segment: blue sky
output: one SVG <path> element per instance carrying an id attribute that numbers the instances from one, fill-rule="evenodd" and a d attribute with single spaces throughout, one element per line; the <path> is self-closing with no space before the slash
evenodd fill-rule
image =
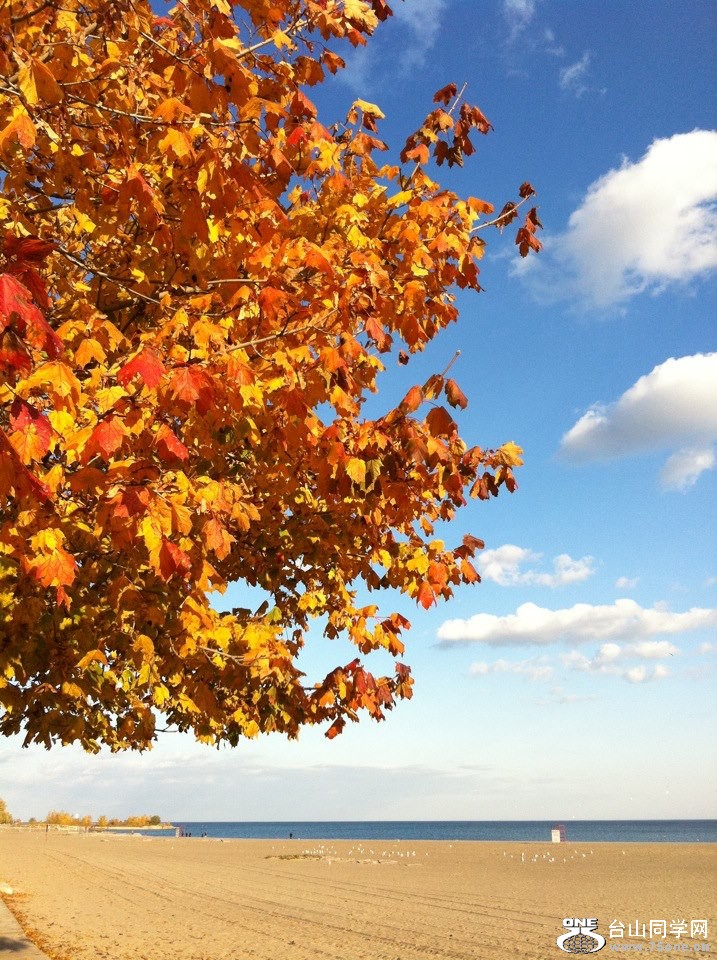
<path id="1" fill-rule="evenodd" d="M 53 806 L 96 815 L 146 811 L 177 819 L 466 819 L 717 817 L 714 684 L 717 652 L 716 462 L 717 420 L 717 136 L 715 120 L 717 7 L 713 2 L 505 0 L 401 0 L 366 50 L 347 54 L 348 70 L 327 88 L 312 91 L 327 124 L 343 116 L 356 96 L 378 103 L 387 115 L 380 132 L 396 154 L 431 107 L 432 92 L 450 82 L 468 82 L 467 99 L 478 104 L 496 128 L 462 170 L 440 173 L 447 186 L 502 205 L 526 178 L 537 188 L 545 251 L 522 263 L 509 237 L 489 233 L 481 296 L 460 296 L 461 320 L 406 369 L 389 366 L 375 407 L 386 407 L 462 351 L 451 371 L 471 401 L 460 422 L 465 441 L 491 447 L 512 439 L 526 450 L 517 493 L 486 504 L 474 501 L 442 535 L 452 543 L 468 531 L 485 539 L 481 585 L 459 590 L 451 602 L 423 613 L 401 597 L 386 594 L 381 608 L 404 612 L 413 622 L 405 656 L 415 672 L 415 696 L 378 725 L 366 720 L 330 743 L 315 729 L 295 743 L 267 737 L 218 752 L 168 733 L 150 754 L 88 757 L 73 748 L 21 750 L 17 741 L 0 744 L 0 792 L 15 816 L 42 816 Z M 314 637 L 303 667 L 311 677 L 354 656 L 348 646 Z M 224 601 L 241 602 L 239 586 Z"/>

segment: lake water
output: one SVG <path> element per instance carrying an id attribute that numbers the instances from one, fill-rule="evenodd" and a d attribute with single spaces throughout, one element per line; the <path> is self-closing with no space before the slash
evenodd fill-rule
<path id="1" fill-rule="evenodd" d="M 194 837 L 208 836 L 212 838 L 231 839 L 288 839 L 290 834 L 297 839 L 349 840 L 518 841 L 551 841 L 551 828 L 559 821 L 334 821 L 312 822 L 221 822 L 173 821 Z M 609 820 L 565 820 L 566 840 L 577 842 L 666 842 L 692 843 L 717 842 L 717 820 L 645 820 L 631 821 Z"/>

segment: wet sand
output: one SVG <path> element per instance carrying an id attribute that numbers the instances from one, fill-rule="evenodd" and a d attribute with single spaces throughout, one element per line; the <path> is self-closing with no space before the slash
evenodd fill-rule
<path id="1" fill-rule="evenodd" d="M 694 945 L 710 943 L 717 951 L 717 921 L 713 891 L 717 874 L 717 845 L 465 842 L 225 841 L 32 831 L 0 830 L 0 880 L 16 891 L 4 899 L 30 938 L 54 960 L 429 960 L 545 960 L 566 955 L 555 946 L 565 916 L 598 917 L 598 929 L 607 939 L 614 919 L 625 924 L 625 938 L 609 939 L 600 957 L 617 956 L 616 947 L 649 942 L 628 937 L 628 923 L 667 920 L 668 934 L 662 946 L 688 944 L 692 957 Z M 669 935 L 670 922 L 708 919 L 708 937 L 693 939 Z"/>

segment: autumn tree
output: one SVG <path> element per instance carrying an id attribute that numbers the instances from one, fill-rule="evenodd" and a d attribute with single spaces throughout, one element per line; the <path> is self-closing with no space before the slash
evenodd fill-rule
<path id="1" fill-rule="evenodd" d="M 0 825 L 5 825 L 13 823 L 13 818 L 11 814 L 7 809 L 6 801 L 0 798 Z"/>
<path id="2" fill-rule="evenodd" d="M 437 168 L 463 164 L 491 123 L 452 83 L 437 93 L 430 114 L 391 162 L 384 161 L 380 107 L 358 99 L 340 123 L 321 120 L 308 90 L 342 68 L 341 45 L 362 45 L 391 11 L 386 0 L 185 0 L 161 17 L 143 0 L 9 0 L 0 8 L 0 731 L 45 744 L 78 741 L 87 749 L 151 746 L 158 719 L 211 744 L 275 730 L 295 737 L 302 725 L 325 722 L 330 738 L 364 709 L 377 720 L 412 688 L 409 668 L 398 659 L 392 676 L 373 676 L 358 656 L 319 679 L 305 677 L 297 661 L 312 621 L 330 638 L 348 637 L 362 656 L 381 648 L 401 658 L 406 619 L 359 602 L 359 589 L 397 588 L 427 608 L 461 584 L 479 580 L 470 558 L 482 543 L 470 535 L 451 550 L 435 537 L 434 524 L 450 519 L 469 495 L 485 499 L 513 486 L 519 447 L 466 448 L 450 409 L 467 405 L 458 383 L 442 374 L 412 387 L 398 406 L 373 420 L 362 415 L 362 403 L 389 362 L 405 364 L 456 317 L 455 288 L 480 291 L 477 262 L 484 252 L 483 226 L 506 226 L 533 192 L 527 183 L 496 217 L 489 202 L 458 196 L 436 182 Z M 217 612 L 207 597 L 235 580 L 261 587 L 268 599 L 258 609 Z M 539 247 L 534 207 L 517 233 L 521 255 Z"/>

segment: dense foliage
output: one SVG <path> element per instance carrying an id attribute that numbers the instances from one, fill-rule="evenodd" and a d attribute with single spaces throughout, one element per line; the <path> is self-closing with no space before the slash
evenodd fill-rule
<path id="1" fill-rule="evenodd" d="M 431 178 L 436 164 L 460 165 L 491 124 L 452 84 L 437 93 L 431 114 L 405 145 L 398 164 L 381 165 L 380 108 L 357 99 L 344 122 L 324 126 L 306 90 L 342 68 L 340 43 L 362 44 L 392 12 L 385 0 L 185 0 L 163 17 L 144 0 L 12 0 L 0 6 L 0 662 L 0 731 L 43 743 L 79 741 L 86 749 L 150 746 L 158 718 L 209 743 L 276 730 L 294 737 L 302 725 L 326 721 L 332 737 L 363 708 L 378 719 L 412 688 L 409 668 L 398 661 L 392 676 L 374 677 L 357 658 L 316 682 L 307 681 L 296 662 L 309 625 L 318 618 L 328 637 L 348 636 L 362 655 L 381 647 L 400 658 L 406 619 L 357 603 L 356 586 L 397 588 L 427 607 L 478 576 L 469 559 L 482 544 L 471 536 L 451 550 L 434 537 L 433 524 L 451 518 L 469 494 L 487 499 L 503 485 L 512 490 L 520 451 L 512 442 L 494 451 L 465 447 L 449 408 L 467 405 L 457 382 L 441 374 L 413 387 L 399 405 L 376 420 L 362 417 L 362 402 L 390 357 L 405 364 L 457 316 L 453 288 L 479 289 L 480 226 L 508 224 L 533 191 L 529 184 L 491 220 L 493 206 L 476 198 L 461 199 Z M 271 599 L 256 609 L 217 613 L 207 597 L 234 580 L 260 586 Z M 539 247 L 533 208 L 517 233 L 521 254 Z"/>

